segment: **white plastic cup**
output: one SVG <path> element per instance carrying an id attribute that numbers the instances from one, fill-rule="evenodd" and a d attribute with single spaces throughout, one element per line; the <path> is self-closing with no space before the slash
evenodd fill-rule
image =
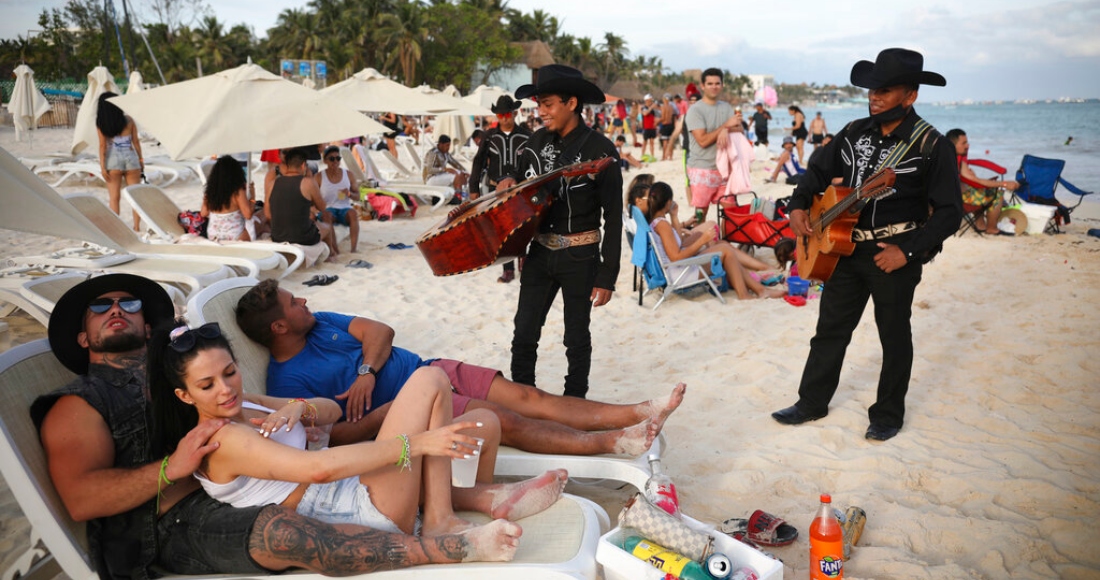
<path id="1" fill-rule="evenodd" d="M 474 487 L 476 479 L 480 457 L 480 454 L 484 439 L 475 437 L 477 444 L 477 454 L 468 453 L 465 458 L 452 458 L 452 471 L 451 478 L 453 487 L 468 488 Z"/>

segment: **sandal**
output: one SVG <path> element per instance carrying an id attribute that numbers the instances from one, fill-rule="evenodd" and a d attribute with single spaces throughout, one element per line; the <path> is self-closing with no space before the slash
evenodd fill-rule
<path id="1" fill-rule="evenodd" d="M 308 281 L 303 282 L 303 285 L 312 286 L 327 286 L 338 280 L 338 276 L 334 275 L 330 276 L 326 275 L 316 275 Z"/>
<path id="2" fill-rule="evenodd" d="M 798 530 L 785 522 L 782 518 L 777 517 L 757 509 L 748 519 L 734 518 L 728 519 L 719 526 L 718 530 L 740 540 L 746 539 L 756 544 L 772 547 L 786 546 L 797 540 Z"/>

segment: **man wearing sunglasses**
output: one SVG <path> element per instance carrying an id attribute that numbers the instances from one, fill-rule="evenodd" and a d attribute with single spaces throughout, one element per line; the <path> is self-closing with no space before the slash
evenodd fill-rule
<path id="1" fill-rule="evenodd" d="M 495 104 L 490 107 L 493 113 L 497 115 L 498 125 L 484 133 L 477 152 L 472 162 L 470 177 L 470 187 L 471 199 L 477 199 L 480 195 L 480 189 L 483 176 L 489 189 L 494 190 L 503 177 L 516 174 L 517 161 L 532 133 L 527 127 L 516 125 L 515 115 L 522 103 L 514 100 L 510 95 L 501 95 Z M 497 282 L 508 283 L 515 279 L 515 261 L 509 261 L 503 265 L 503 272 Z"/>
<path id="2" fill-rule="evenodd" d="M 333 575 L 350 575 L 422 564 L 460 562 L 470 546 L 463 535 L 420 538 L 353 526 L 336 528 L 277 505 L 240 509 L 212 500 L 191 476 L 214 446 L 206 442 L 226 421 L 208 421 L 193 428 L 170 455 L 158 450 L 149 416 L 145 366 L 146 341 L 153 326 L 172 322 L 175 309 L 167 293 L 154 281 L 127 274 L 112 274 L 89 279 L 67 292 L 55 305 L 48 328 L 49 341 L 56 358 L 78 376 L 70 385 L 37 399 L 30 408 L 46 454 L 51 478 L 72 519 L 87 522 L 87 539 L 94 567 L 101 578 L 149 578 L 167 572 L 178 574 L 267 574 L 296 567 Z"/>

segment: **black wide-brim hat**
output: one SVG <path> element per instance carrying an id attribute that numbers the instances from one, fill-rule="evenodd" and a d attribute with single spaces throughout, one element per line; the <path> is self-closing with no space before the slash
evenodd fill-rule
<path id="1" fill-rule="evenodd" d="M 535 84 L 522 85 L 515 92 L 516 98 L 520 100 L 544 94 L 563 94 L 575 96 L 583 104 L 601 104 L 605 102 L 606 98 L 603 92 L 596 85 L 585 79 L 579 70 L 563 65 L 554 64 L 542 67 L 538 70 Z"/>
<path id="2" fill-rule="evenodd" d="M 923 56 L 918 52 L 901 48 L 889 48 L 880 52 L 874 63 L 865 60 L 857 62 L 853 67 L 850 76 L 850 82 L 856 86 L 868 89 L 876 89 L 897 85 L 919 85 L 946 86 L 946 79 L 938 73 L 923 70 Z"/>
<path id="3" fill-rule="evenodd" d="M 89 351 L 77 342 L 77 335 L 84 330 L 84 318 L 90 301 L 106 293 L 117 291 L 128 292 L 143 302 L 142 312 L 146 323 L 152 327 L 173 319 L 175 313 L 173 303 L 167 292 L 157 283 L 144 277 L 128 274 L 108 274 L 89 279 L 73 287 L 58 300 L 50 316 L 48 328 L 48 339 L 55 357 L 70 370 L 79 375 L 87 374 L 89 363 Z"/>
<path id="4" fill-rule="evenodd" d="M 512 113 L 519 109 L 522 106 L 522 102 L 514 100 L 511 96 L 505 94 L 500 96 L 495 104 L 490 107 L 491 111 L 495 114 L 501 114 Z"/>

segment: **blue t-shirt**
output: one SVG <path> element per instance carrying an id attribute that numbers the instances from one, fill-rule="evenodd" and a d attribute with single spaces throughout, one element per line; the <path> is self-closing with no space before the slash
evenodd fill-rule
<path id="1" fill-rule="evenodd" d="M 344 393 L 358 377 L 358 369 L 363 360 L 362 343 L 347 331 L 354 317 L 330 312 L 315 313 L 316 324 L 307 336 L 306 345 L 301 352 L 285 362 L 277 362 L 272 358 L 268 364 L 267 391 L 270 396 L 293 398 L 323 397 L 336 400 L 344 410 L 347 401 L 335 399 L 336 395 Z M 376 378 L 371 400 L 372 409 L 392 401 L 415 370 L 430 363 L 416 354 L 394 346 L 388 359 L 381 369 L 376 369 Z"/>

